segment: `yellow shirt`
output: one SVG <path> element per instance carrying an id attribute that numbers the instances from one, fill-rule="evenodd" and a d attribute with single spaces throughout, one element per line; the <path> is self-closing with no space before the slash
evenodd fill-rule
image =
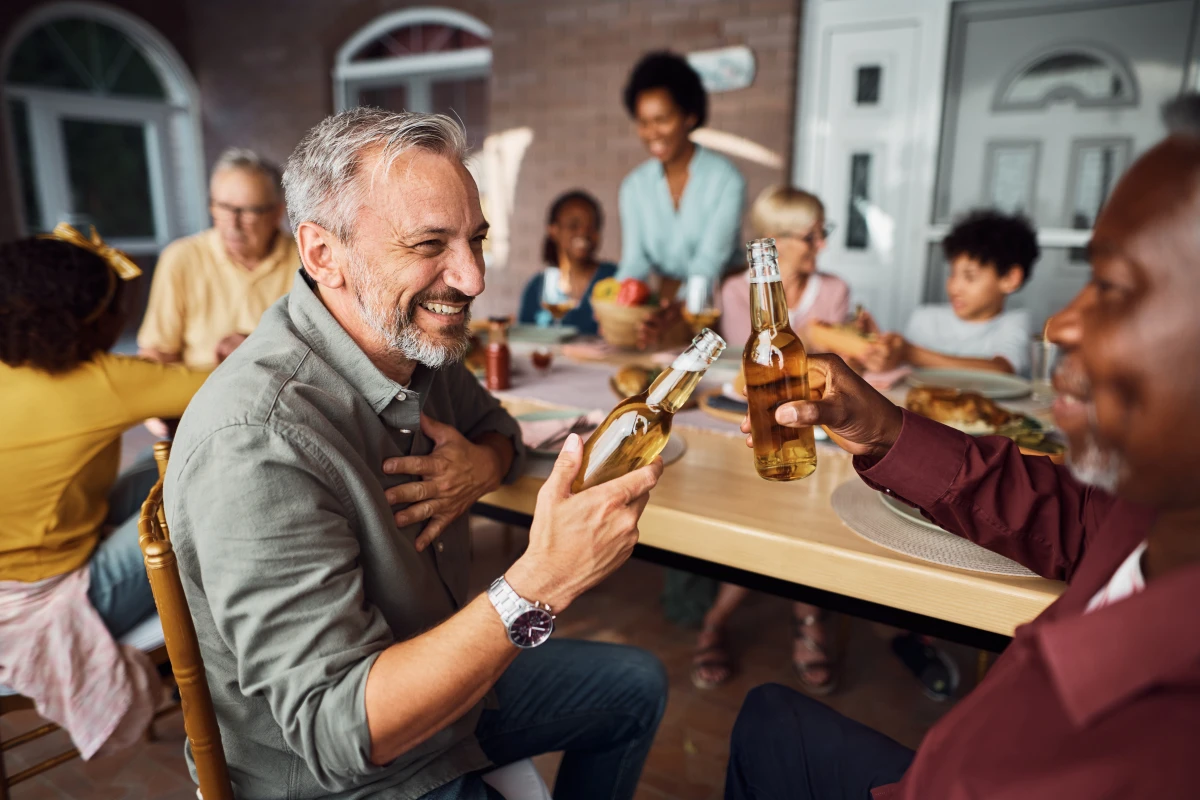
<path id="1" fill-rule="evenodd" d="M 108 512 L 107 496 L 116 479 L 120 457 L 120 435 L 128 428 L 150 417 L 177 418 L 208 375 L 177 365 L 164 365 L 132 357 L 102 353 L 67 373 L 51 374 L 29 367 L 14 368 L 0 362 L 0 580 L 35 581 L 63 574 L 84 565 L 94 549 Z"/>
<path id="2" fill-rule="evenodd" d="M 138 335 L 138 346 L 170 354 L 180 354 L 185 364 L 194 368 L 211 370 L 216 364 L 216 347 L 229 334 L 252 332 L 264 311 L 289 290 L 301 263 L 294 239 L 281 231 L 269 256 L 252 271 L 239 266 L 229 258 L 216 230 L 210 229 L 173 242 L 164 249 L 157 263 L 144 319 Z"/>

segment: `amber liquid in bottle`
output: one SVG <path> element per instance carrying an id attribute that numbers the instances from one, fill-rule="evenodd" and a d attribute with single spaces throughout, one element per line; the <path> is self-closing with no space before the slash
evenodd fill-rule
<path id="1" fill-rule="evenodd" d="M 791 327 L 773 239 L 760 239 L 748 243 L 747 249 L 750 266 L 751 315 L 752 332 L 742 355 L 752 435 L 755 467 L 760 476 L 768 480 L 787 481 L 805 478 L 816 469 L 816 451 L 812 427 L 788 428 L 775 422 L 775 410 L 784 403 L 809 399 L 807 356 L 803 344 Z"/>
<path id="2" fill-rule="evenodd" d="M 581 469 L 571 489 L 577 492 L 619 477 L 648 464 L 661 453 L 670 436 L 673 416 L 686 402 L 710 365 L 725 348 L 725 341 L 713 331 L 705 328 L 690 345 L 643 393 L 628 398 L 617 405 L 584 445 Z"/>

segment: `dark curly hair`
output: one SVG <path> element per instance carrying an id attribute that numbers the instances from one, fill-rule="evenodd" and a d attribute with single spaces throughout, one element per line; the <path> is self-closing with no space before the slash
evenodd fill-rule
<path id="1" fill-rule="evenodd" d="M 636 117 L 636 106 L 638 95 L 649 89 L 665 89 L 675 102 L 687 115 L 695 116 L 697 129 L 706 124 L 708 112 L 708 97 L 699 75 L 683 57 L 670 51 L 657 51 L 646 54 L 634 68 L 624 90 L 624 103 L 630 117 Z"/>
<path id="2" fill-rule="evenodd" d="M 965 255 L 1002 274 L 1014 265 L 1022 270 L 1022 285 L 1028 282 L 1032 274 L 1034 262 L 1038 259 L 1040 252 L 1034 227 L 1026 217 L 1020 214 L 1008 215 L 990 209 L 974 210 L 958 220 L 942 242 L 945 258 L 951 262 L 957 257 Z"/>
<path id="3" fill-rule="evenodd" d="M 0 244 L 0 361 L 12 367 L 28 366 L 53 373 L 66 372 L 114 345 L 124 325 L 122 297 L 125 283 L 112 274 L 107 262 L 98 255 L 66 242 L 32 238 Z M 113 279 L 117 286 L 103 309 L 99 308 L 108 294 Z"/>
<path id="4" fill-rule="evenodd" d="M 591 207 L 595 216 L 597 229 L 603 229 L 603 213 L 598 200 L 588 192 L 581 190 L 572 190 L 559 195 L 551 205 L 547 217 L 547 226 L 556 223 L 560 213 L 568 203 L 576 201 L 583 202 Z M 548 235 L 544 240 L 543 253 L 544 264 L 557 266 L 559 262 L 559 257 L 557 245 Z"/>

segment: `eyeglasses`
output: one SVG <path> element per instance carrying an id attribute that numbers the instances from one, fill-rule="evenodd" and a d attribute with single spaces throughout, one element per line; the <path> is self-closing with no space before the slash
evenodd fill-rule
<path id="1" fill-rule="evenodd" d="M 273 212 L 278 208 L 277 204 L 250 206 L 237 206 L 215 201 L 210 201 L 210 209 L 214 216 L 234 217 L 243 216 L 249 219 L 256 219 Z"/>
<path id="2" fill-rule="evenodd" d="M 786 238 L 790 238 L 799 240 L 804 242 L 810 246 L 815 246 L 818 241 L 823 241 L 827 240 L 835 229 L 835 224 L 827 222 L 823 226 L 803 235 L 795 232 L 787 232 L 776 235 L 775 239 Z"/>

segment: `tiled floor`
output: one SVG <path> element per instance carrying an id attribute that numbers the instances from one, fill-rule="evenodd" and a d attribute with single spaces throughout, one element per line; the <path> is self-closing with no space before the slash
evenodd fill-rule
<path id="1" fill-rule="evenodd" d="M 693 634 L 664 621 L 659 609 L 660 567 L 631 561 L 602 586 L 578 601 L 559 623 L 560 635 L 634 644 L 650 649 L 665 662 L 671 681 L 669 705 L 643 775 L 638 800 L 697 800 L 720 797 L 731 727 L 745 692 L 763 682 L 791 683 L 788 661 L 790 650 L 786 603 L 777 598 L 754 597 L 734 617 L 734 644 L 740 656 L 740 674 L 726 686 L 710 692 L 699 692 L 690 685 L 689 672 Z M 129 752 L 88 762 L 73 761 L 14 788 L 11 800 L 124 800 L 187 800 L 195 795 L 182 758 L 182 719 L 175 713 L 156 724 L 158 739 Z M 844 667 L 840 690 L 826 700 L 830 705 L 910 746 L 916 746 L 925 732 L 949 707 L 928 700 L 889 652 L 890 628 L 855 620 L 844 621 Z M 523 532 L 514 531 L 508 543 L 499 526 L 478 520 L 474 526 L 477 558 L 472 583 L 481 590 L 523 547 Z M 65 738 L 61 733 L 5 755 L 9 774 L 61 748 Z M 37 720 L 31 713 L 13 714 L 0 721 L 5 738 L 30 728 Z M 964 694 L 974 676 L 974 651 L 949 646 L 964 674 Z M 551 755 L 538 758 L 539 767 L 550 783 L 558 758 Z M 140 433 L 127 441 L 127 452 L 149 443 Z"/>

